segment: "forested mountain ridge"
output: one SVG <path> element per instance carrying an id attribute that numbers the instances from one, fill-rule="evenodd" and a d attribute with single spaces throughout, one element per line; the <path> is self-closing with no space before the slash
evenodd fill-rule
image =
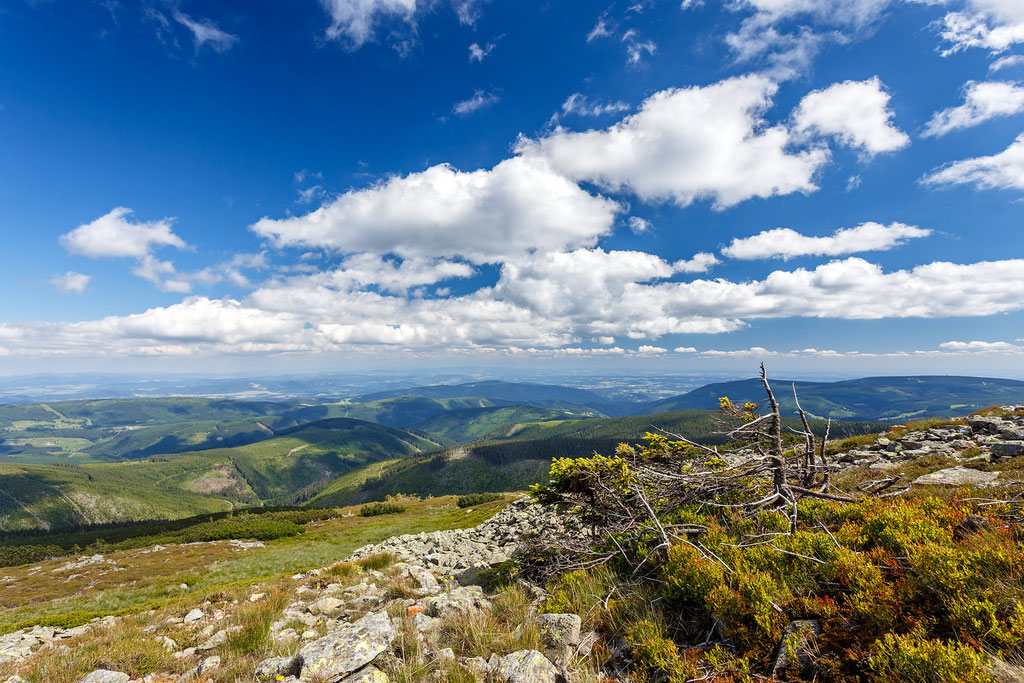
<path id="1" fill-rule="evenodd" d="M 996 378 L 927 375 L 910 376 L 872 377 L 832 382 L 775 380 L 776 394 L 785 414 L 795 414 L 796 408 L 791 388 L 795 384 L 802 406 L 809 414 L 823 419 L 900 421 L 927 416 L 952 416 L 994 405 L 1024 403 L 1024 381 Z M 763 400 L 763 390 L 758 378 L 711 384 L 678 396 L 637 406 L 636 412 L 659 412 L 698 408 L 716 408 L 720 397 L 726 396 L 738 403 Z"/>

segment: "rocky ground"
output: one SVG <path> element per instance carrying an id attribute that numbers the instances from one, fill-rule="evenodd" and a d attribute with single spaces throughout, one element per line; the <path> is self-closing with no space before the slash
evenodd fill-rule
<path id="1" fill-rule="evenodd" d="M 81 679 L 79 683 L 171 682 L 217 680 L 386 683 L 398 659 L 414 650 L 417 660 L 429 663 L 435 673 L 450 664 L 480 680 L 514 683 L 545 683 L 582 678 L 576 667 L 598 639 L 598 634 L 583 632 L 580 614 L 541 614 L 545 594 L 538 587 L 520 589 L 528 602 L 517 630 L 531 629 L 533 639 L 510 637 L 504 643 L 531 642 L 533 647 L 515 650 L 459 656 L 449 642 L 453 623 L 470 621 L 493 611 L 496 598 L 482 588 L 487 571 L 512 557 L 526 536 L 556 532 L 561 524 L 552 514 L 521 499 L 508 505 L 488 521 L 474 528 L 400 536 L 357 550 L 347 562 L 292 576 L 283 607 L 269 629 L 270 650 L 279 653 L 260 662 L 242 678 L 221 679 L 214 674 L 223 663 L 217 651 L 243 628 L 231 621 L 240 604 L 270 599 L 258 590 L 228 605 L 206 603 L 179 615 L 162 616 L 164 629 L 151 626 L 145 630 L 182 666 L 175 672 L 154 672 L 135 680 L 125 673 L 100 668 Z M 917 477 L 907 485 L 998 485 L 1006 473 L 984 467 L 1024 453 L 1024 405 L 1001 410 L 1003 416 L 966 417 L 855 448 L 832 457 L 835 469 L 862 467 L 885 471 L 930 454 L 944 456 L 959 462 Z M 115 633 L 119 620 L 109 617 L 70 630 L 37 626 L 0 637 L 0 663 L 22 661 L 43 650 L 75 647 L 75 640 L 98 632 Z M 384 552 L 396 559 L 378 566 L 372 561 Z M 16 674 L 5 683 L 28 683 Z"/>
<path id="2" fill-rule="evenodd" d="M 919 477 L 910 483 L 921 485 L 995 485 L 1001 477 L 1000 472 L 978 470 L 976 466 L 985 463 L 994 463 L 1024 454 L 1024 406 L 1008 406 L 1003 411 L 1007 416 L 974 416 L 950 419 L 948 424 L 910 432 L 898 438 L 879 438 L 871 445 L 846 451 L 833 458 L 834 467 L 838 470 L 865 465 L 874 470 L 891 470 L 924 456 L 937 455 L 960 461 L 959 465 L 934 471 Z"/>
<path id="3" fill-rule="evenodd" d="M 270 640 L 282 651 L 294 650 L 295 654 L 271 657 L 258 664 L 250 681 L 345 681 L 349 683 L 382 683 L 389 679 L 372 661 L 383 659 L 403 632 L 414 637 L 426 658 L 456 661 L 455 653 L 442 642 L 441 626 L 447 621 L 491 610 L 491 602 L 481 586 L 481 572 L 509 559 L 526 535 L 553 530 L 559 524 L 552 515 L 524 500 L 511 503 L 488 521 L 476 527 L 400 536 L 357 550 L 350 559 L 354 562 L 386 553 L 398 559 L 384 569 L 351 570 L 351 563 L 318 569 L 291 577 L 294 587 L 293 597 L 270 628 Z M 457 662 L 462 668 L 503 682 L 553 681 L 567 677 L 569 661 L 595 642 L 596 634 L 582 634 L 579 615 L 539 614 L 543 592 L 533 593 L 529 619 L 540 636 L 539 649 L 528 649 L 488 657 L 463 657 Z M 137 680 L 117 671 L 99 669 L 82 679 L 80 683 L 203 681 L 222 664 L 215 652 L 243 627 L 231 624 L 231 610 L 208 605 L 165 620 L 196 645 L 185 648 L 168 635 L 152 636 L 178 659 L 196 663 L 186 673 L 154 673 Z M 69 630 L 36 626 L 0 637 L 0 662 L 25 658 L 42 648 L 60 648 L 89 632 L 116 631 L 118 620 L 111 617 Z M 251 593 L 249 602 L 264 600 L 264 593 Z M 23 683 L 28 680 L 15 675 L 5 683 Z"/>

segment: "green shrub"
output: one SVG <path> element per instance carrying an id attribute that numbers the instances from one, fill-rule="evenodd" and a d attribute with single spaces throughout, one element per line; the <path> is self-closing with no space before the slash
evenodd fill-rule
<path id="1" fill-rule="evenodd" d="M 363 505 L 360 509 L 359 514 L 364 517 L 378 516 L 380 515 L 401 513 L 407 510 L 406 506 L 397 503 L 389 502 L 376 502 Z"/>
<path id="2" fill-rule="evenodd" d="M 471 494 L 460 496 L 457 500 L 457 507 L 462 508 L 472 507 L 483 504 L 500 500 L 503 500 L 504 496 L 500 494 L 492 493 L 479 493 L 477 494 Z"/>
<path id="3" fill-rule="evenodd" d="M 22 546 L 14 546 L 0 547 L 0 567 L 21 565 L 68 556 L 70 552 L 55 545 L 26 545 Z"/>
<path id="4" fill-rule="evenodd" d="M 992 679 L 985 670 L 985 656 L 974 648 L 956 643 L 944 643 L 938 640 L 926 639 L 917 634 L 902 636 L 889 633 L 876 642 L 870 657 L 870 667 L 875 681 L 889 681 L 900 680 L 924 683 L 989 683 Z"/>
<path id="5" fill-rule="evenodd" d="M 663 625 L 647 620 L 642 620 L 628 626 L 626 634 L 626 640 L 630 646 L 637 671 L 645 681 L 666 681 L 670 683 L 683 683 L 692 679 L 697 673 L 691 663 L 678 651 L 677 645 L 666 635 Z"/>
<path id="6" fill-rule="evenodd" d="M 174 536 L 162 538 L 162 542 L 184 543 L 233 539 L 252 539 L 262 541 L 267 541 L 295 535 L 301 532 L 301 526 L 293 522 L 244 516 L 239 518 L 229 519 L 193 526 Z"/>

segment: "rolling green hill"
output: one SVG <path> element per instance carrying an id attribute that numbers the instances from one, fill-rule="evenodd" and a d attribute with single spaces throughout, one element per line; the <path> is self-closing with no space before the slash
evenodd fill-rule
<path id="1" fill-rule="evenodd" d="M 402 430 L 363 421 L 339 418 L 321 421 L 284 430 L 278 436 L 243 446 L 156 456 L 129 462 L 71 465 L 0 465 L 0 528 L 9 529 L 129 520 L 171 518 L 229 509 L 236 504 L 292 503 L 298 492 L 326 484 L 335 477 L 374 462 L 416 455 L 440 447 L 438 443 Z"/>
<path id="2" fill-rule="evenodd" d="M 402 396 L 357 403 L 348 401 L 334 403 L 306 404 L 172 398 L 64 402 L 60 403 L 0 406 L 0 461 L 34 464 L 116 462 L 154 455 L 239 446 L 270 438 L 286 429 L 324 419 L 351 418 L 429 434 L 441 447 L 477 438 L 495 429 L 521 421 L 602 414 L 594 409 L 552 400 L 556 408 L 519 407 L 504 400 L 475 397 L 432 398 Z"/>
<path id="3" fill-rule="evenodd" d="M 468 443 L 480 439 L 504 436 L 517 430 L 525 423 L 555 420 L 576 419 L 582 416 L 594 415 L 596 411 L 576 406 L 576 412 L 537 407 L 530 405 L 481 408 L 471 408 L 446 412 L 416 424 L 418 429 L 428 433 L 444 436 L 458 443 Z"/>
<path id="4" fill-rule="evenodd" d="M 436 385 L 379 392 L 361 397 L 359 401 L 367 401 L 404 396 L 414 396 L 432 398 L 452 398 L 470 396 L 476 396 L 507 403 L 525 403 L 543 406 L 552 401 L 582 405 L 600 404 L 608 402 L 605 396 L 589 390 L 553 385 L 491 380 L 453 385 Z"/>
<path id="5" fill-rule="evenodd" d="M 183 451 L 243 444 L 266 438 L 277 428 L 293 426 L 298 422 L 279 419 L 276 415 L 296 408 L 298 404 L 195 398 L 143 398 L 61 402 L 0 406 L 0 461 L 45 464 L 57 462 L 85 463 L 138 458 L 151 454 Z"/>
<path id="6" fill-rule="evenodd" d="M 381 499 L 389 495 L 404 493 L 424 496 L 520 490 L 547 480 L 552 458 L 590 456 L 595 452 L 611 454 L 620 442 L 639 443 L 645 433 L 659 428 L 704 444 L 721 444 L 727 441 L 724 431 L 738 423 L 726 419 L 715 411 L 687 410 L 650 415 L 569 420 L 552 420 L 520 425 L 503 437 L 448 449 L 419 458 L 409 458 L 377 464 L 354 471 L 345 479 L 332 482 L 311 498 L 310 503 L 318 505 L 343 505 Z M 830 434 L 835 439 L 887 430 L 888 425 L 876 422 L 833 422 Z M 788 429 L 800 429 L 799 420 L 786 418 L 783 425 Z M 825 422 L 811 421 L 812 430 L 820 434 L 824 432 Z"/>
<path id="7" fill-rule="evenodd" d="M 41 421 L 46 422 L 62 419 L 66 422 L 96 427 L 177 423 L 200 420 L 231 420 L 278 415 L 293 405 L 283 403 L 183 397 L 179 398 L 145 398 L 73 401 L 23 405 L 13 404 L 0 406 L 0 428 L 14 426 L 18 423 Z"/>
<path id="8" fill-rule="evenodd" d="M 61 527 L 119 520 L 138 520 L 180 517 L 232 509 L 232 503 L 228 500 L 168 486 L 157 486 L 141 480 L 133 470 L 98 470 L 91 466 L 66 465 L 62 466 L 0 464 L 0 530 Z"/>
<path id="9" fill-rule="evenodd" d="M 465 397 L 435 398 L 408 396 L 396 397 L 364 401 L 332 403 L 304 407 L 284 413 L 284 417 L 302 422 L 322 419 L 339 417 L 359 419 L 407 429 L 418 428 L 421 423 L 450 411 L 491 407 L 500 404 L 495 401 L 481 397 Z"/>
<path id="10" fill-rule="evenodd" d="M 1006 379 L 950 376 L 908 376 L 904 377 L 874 377 L 834 382 L 795 382 L 802 407 L 810 414 L 819 417 L 846 420 L 880 420 L 896 422 L 927 416 L 953 416 L 997 404 L 1012 404 L 1024 402 L 1024 382 Z M 657 412 L 687 409 L 713 409 L 717 407 L 719 397 L 727 396 L 736 403 L 764 400 L 764 393 L 759 380 L 751 379 L 707 385 L 680 396 L 642 405 L 635 412 Z M 790 380 L 774 380 L 772 384 L 784 414 L 796 414 Z"/>

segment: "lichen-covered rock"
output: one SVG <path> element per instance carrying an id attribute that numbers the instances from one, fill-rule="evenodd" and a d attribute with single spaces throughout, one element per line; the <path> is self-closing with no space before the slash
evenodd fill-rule
<path id="1" fill-rule="evenodd" d="M 179 648 L 178 643 L 172 639 L 166 636 L 161 636 L 157 638 L 157 642 L 168 652 L 176 652 Z"/>
<path id="2" fill-rule="evenodd" d="M 992 443 L 990 447 L 992 454 L 998 456 L 1016 456 L 1024 454 L 1024 441 L 1007 441 L 999 443 Z"/>
<path id="3" fill-rule="evenodd" d="M 389 683 L 389 677 L 373 665 L 368 665 L 357 672 L 343 679 L 343 683 Z"/>
<path id="4" fill-rule="evenodd" d="M 483 590 L 478 586 L 465 586 L 437 596 L 430 600 L 427 607 L 427 615 L 434 617 L 443 617 L 453 614 L 465 614 L 478 609 L 490 609 L 490 603 L 484 596 Z"/>
<path id="5" fill-rule="evenodd" d="M 199 667 L 199 673 L 205 673 L 209 671 L 220 667 L 222 659 L 218 656 L 210 656 L 205 658 Z"/>
<path id="6" fill-rule="evenodd" d="M 388 647 L 397 634 L 390 619 L 384 610 L 367 615 L 352 624 L 346 624 L 325 636 L 306 645 L 298 652 L 301 668 L 300 681 L 310 681 L 319 678 L 333 683 L 358 670 L 370 662 Z"/>
<path id="7" fill-rule="evenodd" d="M 545 654 L 552 659 L 565 663 L 568 659 L 571 649 L 580 643 L 582 619 L 577 614 L 542 614 L 537 616 L 535 620 L 539 627 L 544 643 Z"/>
<path id="8" fill-rule="evenodd" d="M 81 679 L 79 683 L 127 683 L 131 677 L 124 673 L 105 669 L 97 669 Z"/>
<path id="9" fill-rule="evenodd" d="M 912 482 L 918 485 L 948 485 L 952 486 L 985 484 L 993 481 L 999 477 L 999 472 L 986 472 L 962 466 L 956 466 L 951 468 L 942 469 L 919 477 Z"/>
<path id="10" fill-rule="evenodd" d="M 226 629 L 222 629 L 218 631 L 198 645 L 196 649 L 200 651 L 206 651 L 214 649 L 226 643 L 229 636 L 242 630 L 242 626 L 233 626 Z"/>
<path id="11" fill-rule="evenodd" d="M 558 672 L 554 665 L 541 653 L 535 650 L 521 650 L 502 657 L 491 665 L 491 674 L 497 679 L 506 683 L 555 683 Z"/>
<path id="12" fill-rule="evenodd" d="M 325 597 L 315 601 L 309 605 L 308 610 L 311 614 L 318 615 L 322 615 L 330 617 L 336 617 L 344 611 L 344 601 L 331 597 Z"/>
<path id="13" fill-rule="evenodd" d="M 437 593 L 440 589 L 439 583 L 433 573 L 421 566 L 417 565 L 410 565 L 402 567 L 405 571 L 406 575 L 412 579 L 418 591 L 422 593 Z"/>
<path id="14" fill-rule="evenodd" d="M 255 673 L 255 677 L 259 680 L 274 681 L 281 677 L 294 676 L 298 674 L 300 669 L 300 663 L 298 657 L 272 657 L 263 660 L 256 668 Z"/>

